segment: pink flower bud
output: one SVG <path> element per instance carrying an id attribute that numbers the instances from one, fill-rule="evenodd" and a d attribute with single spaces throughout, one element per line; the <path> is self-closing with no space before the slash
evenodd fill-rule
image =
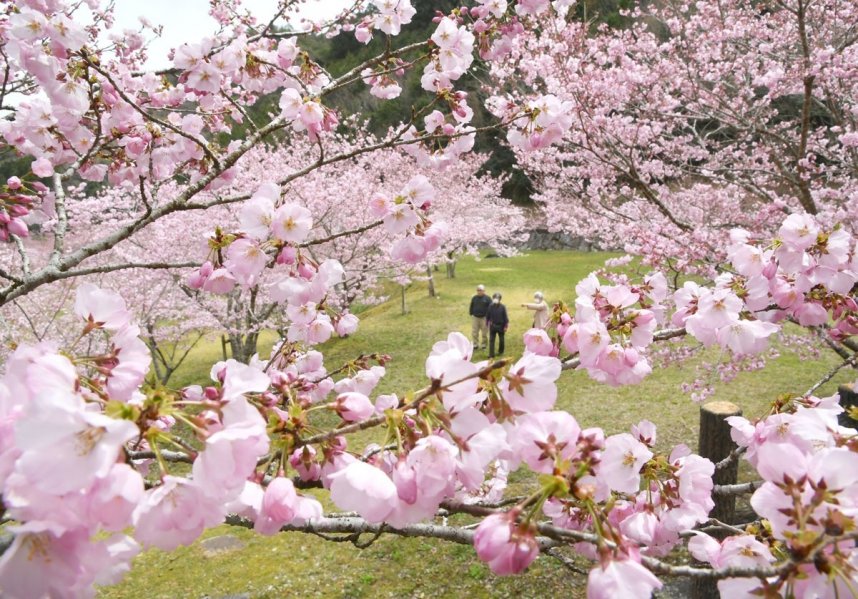
<path id="1" fill-rule="evenodd" d="M 368 397 L 361 393 L 353 392 L 347 392 L 338 396 L 335 405 L 336 410 L 345 421 L 352 422 L 361 421 L 371 416 L 374 412 L 374 408 Z"/>
<path id="2" fill-rule="evenodd" d="M 305 263 L 301 262 L 298 266 L 298 273 L 303 279 L 309 280 L 313 278 L 315 274 L 315 270 Z"/>
<path id="3" fill-rule="evenodd" d="M 16 235 L 20 237 L 27 237 L 29 233 L 26 223 L 16 217 L 9 222 L 7 226 L 10 233 Z"/>
<path id="4" fill-rule="evenodd" d="M 533 534 L 530 529 L 516 524 L 517 510 L 513 510 L 507 513 L 494 514 L 486 518 L 478 527 L 474 537 L 474 546 L 479 558 L 488 564 L 491 570 L 497 575 L 507 575 L 521 572 L 536 558 L 539 553 L 538 545 Z"/>
<path id="5" fill-rule="evenodd" d="M 284 246 L 278 254 L 276 259 L 276 263 L 282 265 L 289 265 L 294 264 L 297 256 L 297 251 L 294 247 L 290 246 Z"/>

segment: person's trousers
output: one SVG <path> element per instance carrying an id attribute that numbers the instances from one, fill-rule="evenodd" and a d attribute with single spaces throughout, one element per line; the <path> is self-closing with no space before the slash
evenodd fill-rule
<path id="1" fill-rule="evenodd" d="M 472 341 L 475 349 L 482 347 L 486 347 L 488 340 L 488 326 L 485 317 L 472 316 Z M 480 337 L 482 338 L 480 343 Z"/>
<path id="2" fill-rule="evenodd" d="M 489 335 L 489 357 L 495 357 L 495 340 L 497 336 L 499 342 L 498 347 L 498 354 L 503 354 L 505 350 L 505 346 L 504 341 L 505 331 L 502 330 L 498 331 L 491 327 Z"/>

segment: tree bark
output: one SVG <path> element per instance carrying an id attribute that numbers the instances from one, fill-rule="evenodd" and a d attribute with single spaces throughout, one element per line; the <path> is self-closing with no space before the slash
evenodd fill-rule
<path id="1" fill-rule="evenodd" d="M 704 404 L 700 409 L 700 420 L 699 455 L 717 463 L 725 458 L 737 447 L 730 434 L 731 428 L 725 419 L 731 416 L 739 416 L 743 413 L 738 406 L 730 402 L 722 401 L 715 401 Z M 735 497 L 731 496 L 715 497 L 715 506 L 709 516 L 727 523 L 732 523 L 735 515 Z M 738 474 L 738 461 L 734 461 L 730 466 L 716 471 L 713 479 L 715 484 L 736 484 Z"/>
<path id="2" fill-rule="evenodd" d="M 253 355 L 257 353 L 258 332 L 253 332 L 246 335 L 234 334 L 229 334 L 229 341 L 232 357 L 238 361 L 247 364 Z"/>
<path id="3" fill-rule="evenodd" d="M 434 283 L 434 279 L 432 270 L 430 265 L 428 263 L 426 266 L 426 271 L 428 279 L 428 291 L 429 297 L 436 297 L 436 293 Z"/>
<path id="4" fill-rule="evenodd" d="M 453 252 L 448 252 L 446 259 L 446 276 L 451 279 L 455 278 L 456 260 L 455 260 Z"/>

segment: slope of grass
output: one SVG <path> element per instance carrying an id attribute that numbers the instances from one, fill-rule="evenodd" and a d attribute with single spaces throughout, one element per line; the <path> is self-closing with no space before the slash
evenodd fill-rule
<path id="1" fill-rule="evenodd" d="M 169 554 L 158 551 L 149 551 L 137 558 L 134 569 L 122 585 L 101 589 L 101 597 L 219 597 L 233 595 L 253 597 L 305 596 L 310 597 L 458 596 L 491 597 L 583 596 L 584 577 L 572 574 L 550 558 L 541 556 L 527 574 L 507 579 L 494 576 L 475 557 L 472 548 L 419 539 L 381 538 L 368 549 L 358 550 L 348 543 L 333 543 L 295 532 L 265 538 L 244 530 L 220 527 L 205 536 L 235 535 L 244 546 L 236 551 L 210 552 L 202 542 Z M 415 285 L 407 294 L 408 314 L 401 315 L 399 297 L 361 312 L 361 329 L 351 338 L 332 341 L 324 349 L 329 370 L 362 353 L 383 352 L 393 359 L 377 391 L 403 393 L 424 385 L 424 362 L 432 344 L 454 329 L 470 335 L 468 304 L 476 284 L 485 284 L 489 292 L 502 291 L 511 318 L 507 355 L 514 356 L 522 351 L 521 334 L 529 327 L 532 313 L 517 306 L 531 299 L 533 291 L 542 289 L 548 302 L 574 299 L 574 284 L 603 262 L 609 254 L 561 252 L 532 252 L 525 256 L 461 261 L 454 280 L 436 272 L 437 298 L 428 297 L 425 284 Z M 699 407 L 678 390 L 681 382 L 694 377 L 694 367 L 702 359 L 717 360 L 718 354 L 710 352 L 682 367 L 659 368 L 640 385 L 613 389 L 591 381 L 584 372 L 564 372 L 559 383 L 558 406 L 570 411 L 583 426 L 602 426 L 608 434 L 619 432 L 645 418 L 657 423 L 661 450 L 683 441 L 696 448 Z M 784 392 L 803 393 L 837 361 L 826 353 L 817 361 L 802 360 L 787 351 L 763 371 L 743 373 L 731 384 L 718 384 L 716 398 L 736 402 L 749 417 L 762 415 L 769 401 Z M 222 357 L 219 341 L 199 347 L 177 375 L 180 383 L 205 382 L 212 362 Z M 827 395 L 854 374 L 841 373 L 819 391 Z M 274 340 L 272 335 L 263 338 L 259 352 L 265 356 Z M 373 437 L 371 432 L 351 441 L 354 450 Z M 512 475 L 513 485 L 521 487 L 526 477 Z"/>

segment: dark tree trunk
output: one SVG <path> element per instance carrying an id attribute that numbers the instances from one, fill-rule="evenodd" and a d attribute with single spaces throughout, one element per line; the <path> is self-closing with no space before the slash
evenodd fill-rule
<path id="1" fill-rule="evenodd" d="M 455 278 L 455 273 L 457 261 L 455 260 L 453 252 L 448 252 L 446 259 L 446 276 L 451 279 Z"/>
<path id="2" fill-rule="evenodd" d="M 428 263 L 426 266 L 426 271 L 428 278 L 428 291 L 429 297 L 436 297 L 436 293 L 434 283 L 434 279 L 432 270 L 430 265 Z"/>
<path id="3" fill-rule="evenodd" d="M 258 332 L 254 332 L 246 335 L 234 334 L 229 334 L 229 343 L 232 357 L 238 361 L 247 364 L 255 353 L 257 353 Z"/>

